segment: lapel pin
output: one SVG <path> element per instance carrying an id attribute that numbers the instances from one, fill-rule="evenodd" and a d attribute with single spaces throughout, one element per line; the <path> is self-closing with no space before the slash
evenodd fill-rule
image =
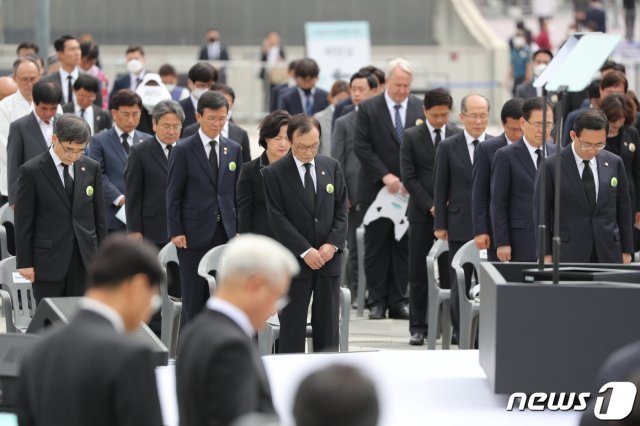
<path id="1" fill-rule="evenodd" d="M 237 166 L 235 162 L 233 161 L 231 161 L 228 166 L 230 171 L 232 171 L 232 172 L 236 170 Z M 226 155 L 226 152 L 225 153 Z"/>
<path id="2" fill-rule="evenodd" d="M 85 167 L 83 165 L 81 168 L 81 171 L 85 172 L 83 171 L 85 171 Z"/>
<path id="3" fill-rule="evenodd" d="M 604 163 L 605 167 L 608 167 L 608 162 L 604 161 L 606 162 Z"/>
<path id="4" fill-rule="evenodd" d="M 610 183 L 613 188 L 617 187 L 618 183 L 618 181 L 616 177 L 612 177 Z"/>
<path id="5" fill-rule="evenodd" d="M 626 147 L 628 144 L 628 142 L 625 141 L 624 144 Z"/>
<path id="6" fill-rule="evenodd" d="M 228 154 L 228 150 L 226 146 L 224 147 L 223 148 L 223 154 L 226 155 Z"/>
<path id="7" fill-rule="evenodd" d="M 629 143 L 628 148 L 630 152 L 635 152 L 636 148 L 635 144 L 633 143 Z"/>
<path id="8" fill-rule="evenodd" d="M 325 176 L 323 175 L 325 175 L 325 171 L 321 171 L 321 175 Z"/>
<path id="9" fill-rule="evenodd" d="M 330 183 L 326 185 L 326 191 L 328 194 L 332 194 L 334 191 L 334 186 Z"/>

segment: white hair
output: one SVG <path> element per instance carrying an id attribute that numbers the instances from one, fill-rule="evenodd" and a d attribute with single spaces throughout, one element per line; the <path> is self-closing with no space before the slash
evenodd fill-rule
<path id="1" fill-rule="evenodd" d="M 387 63 L 385 70 L 385 76 L 387 80 L 390 78 L 394 71 L 398 68 L 408 74 L 413 78 L 414 72 L 412 65 L 406 59 L 402 58 L 395 58 Z"/>
<path id="2" fill-rule="evenodd" d="M 288 275 L 292 277 L 299 273 L 300 267 L 295 257 L 288 249 L 278 242 L 268 237 L 254 234 L 242 234 L 232 239 L 225 248 L 222 261 L 217 273 L 219 278 L 218 283 L 223 283 L 226 276 L 240 275 L 263 274 L 275 279 Z"/>

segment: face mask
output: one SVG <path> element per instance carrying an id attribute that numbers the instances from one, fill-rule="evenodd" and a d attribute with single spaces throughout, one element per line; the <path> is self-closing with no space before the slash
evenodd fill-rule
<path id="1" fill-rule="evenodd" d="M 137 74 L 144 69 L 144 65 L 141 60 L 135 59 L 131 59 L 133 60 L 128 61 L 126 67 L 128 72 L 132 74 Z"/>
<path id="2" fill-rule="evenodd" d="M 533 71 L 534 75 L 536 78 L 539 77 L 546 68 L 547 66 L 547 64 L 538 64 L 534 66 Z"/>
<path id="3" fill-rule="evenodd" d="M 523 36 L 515 36 L 512 41 L 514 48 L 518 49 L 524 47 L 526 42 Z"/>
<path id="4" fill-rule="evenodd" d="M 166 89 L 170 92 L 171 92 L 178 86 L 175 84 L 165 84 Z"/>
<path id="5" fill-rule="evenodd" d="M 217 39 L 215 38 L 212 38 L 208 39 L 209 44 L 210 43 L 214 43 L 217 42 Z"/>
<path id="6" fill-rule="evenodd" d="M 202 94 L 208 90 L 209 89 L 203 88 L 194 88 L 192 92 L 193 97 L 197 100 Z"/>
<path id="7" fill-rule="evenodd" d="M 137 94 L 141 97 L 143 106 L 150 114 L 154 107 L 161 101 L 171 99 L 171 95 L 165 87 L 161 86 L 144 86 L 140 85 L 136 91 Z"/>

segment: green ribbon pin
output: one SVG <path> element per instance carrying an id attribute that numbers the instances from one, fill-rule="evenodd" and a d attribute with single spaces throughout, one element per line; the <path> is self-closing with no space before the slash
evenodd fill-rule
<path id="1" fill-rule="evenodd" d="M 236 170 L 237 166 L 235 162 L 233 161 L 229 163 L 229 170 L 233 172 L 234 171 Z"/>
<path id="2" fill-rule="evenodd" d="M 618 181 L 616 177 L 612 177 L 610 183 L 613 188 L 617 187 L 618 183 Z"/>
<path id="3" fill-rule="evenodd" d="M 92 197 L 94 193 L 94 188 L 91 186 L 87 186 L 86 191 L 87 196 Z"/>
<path id="4" fill-rule="evenodd" d="M 332 194 L 334 191 L 334 187 L 331 183 L 327 184 L 326 189 L 327 193 Z"/>

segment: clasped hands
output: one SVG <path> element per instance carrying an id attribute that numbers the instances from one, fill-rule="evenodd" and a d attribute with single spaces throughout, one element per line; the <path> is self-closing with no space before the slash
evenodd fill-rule
<path id="1" fill-rule="evenodd" d="M 307 252 L 303 258 L 306 264 L 313 270 L 317 270 L 321 269 L 324 265 L 332 259 L 336 252 L 336 250 L 334 246 L 330 244 L 324 244 L 318 249 L 312 248 Z"/>

